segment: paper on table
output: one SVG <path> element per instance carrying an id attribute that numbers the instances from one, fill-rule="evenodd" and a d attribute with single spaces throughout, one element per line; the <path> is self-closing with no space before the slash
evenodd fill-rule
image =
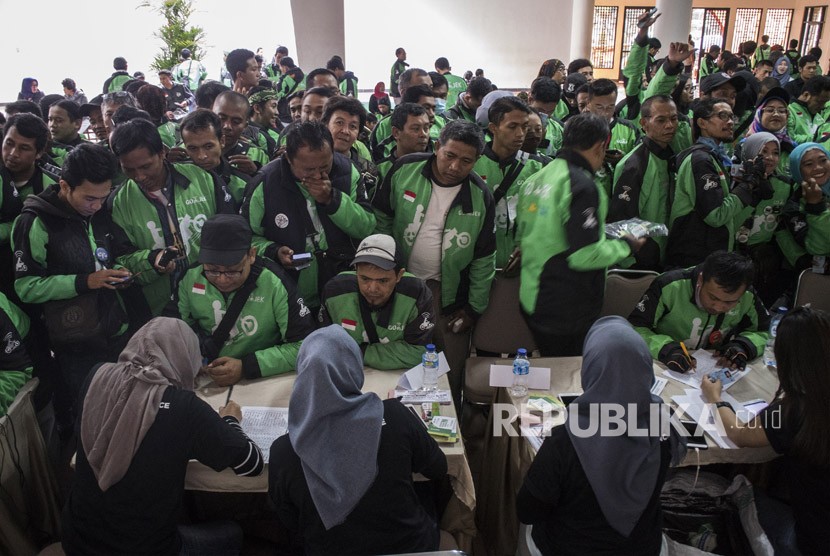
<path id="1" fill-rule="evenodd" d="M 512 366 L 504 365 L 497 365 L 493 364 L 490 369 L 490 377 L 489 384 L 493 387 L 508 387 L 512 385 L 513 381 L 513 370 Z M 528 389 L 550 390 L 550 368 L 533 367 L 531 366 L 529 370 L 528 379 Z"/>
<path id="2" fill-rule="evenodd" d="M 443 405 L 448 405 L 452 403 L 451 394 L 449 390 L 432 390 L 423 392 L 419 390 L 406 390 L 396 389 L 394 393 L 395 397 L 401 397 L 401 403 L 417 405 L 421 403 L 437 402 Z"/>
<path id="3" fill-rule="evenodd" d="M 654 382 L 650 390 L 653 395 L 660 396 L 666 385 L 668 381 L 664 378 L 660 377 L 654 377 Z"/>
<path id="4" fill-rule="evenodd" d="M 692 356 L 696 358 L 697 363 L 695 369 L 686 373 L 680 373 L 675 371 L 667 370 L 663 371 L 663 375 L 676 381 L 693 387 L 699 390 L 702 379 L 720 368 L 717 364 L 718 359 L 709 352 L 701 349 L 694 352 Z M 739 380 L 749 373 L 751 367 L 747 366 L 744 370 L 731 370 L 733 381 L 729 383 L 724 384 L 723 389 L 727 390 Z"/>
<path id="5" fill-rule="evenodd" d="M 716 444 L 722 448 L 729 449 L 738 448 L 735 444 L 724 435 L 719 434 L 718 425 L 715 420 L 715 415 L 716 411 L 711 404 L 707 404 L 699 390 L 691 389 L 685 389 L 685 396 L 676 396 L 672 397 L 672 401 L 674 401 L 687 417 L 697 422 L 712 439 Z M 736 409 L 743 407 L 735 398 L 726 393 L 722 393 L 722 400 L 730 403 Z"/>
<path id="6" fill-rule="evenodd" d="M 422 364 L 418 364 L 402 375 L 398 382 L 398 388 L 404 390 L 417 390 L 423 386 L 423 368 Z M 443 352 L 438 352 L 439 362 L 439 368 L 438 377 L 449 372 L 450 368 L 447 361 L 446 357 Z"/>
<path id="7" fill-rule="evenodd" d="M 248 436 L 261 449 L 265 464 L 269 459 L 270 447 L 277 438 L 287 433 L 288 423 L 288 408 L 257 407 L 253 406 L 244 406 L 241 408 L 243 417 L 241 424 L 243 430 Z"/>

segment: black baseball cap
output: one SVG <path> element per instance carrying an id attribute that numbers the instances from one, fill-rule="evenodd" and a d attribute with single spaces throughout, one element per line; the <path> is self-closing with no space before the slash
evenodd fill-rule
<path id="1" fill-rule="evenodd" d="M 738 93 L 746 87 L 746 82 L 743 77 L 736 75 L 731 76 L 724 72 L 719 72 L 707 76 L 701 81 L 700 88 L 701 93 L 708 93 L 728 83 L 732 84 Z"/>
<path id="2" fill-rule="evenodd" d="M 572 99 L 576 98 L 576 91 L 583 85 L 587 83 L 587 77 L 580 73 L 577 72 L 568 74 L 562 92 L 565 97 Z"/>
<path id="3" fill-rule="evenodd" d="M 238 264 L 249 251 L 251 247 L 252 232 L 247 220 L 239 214 L 217 214 L 206 220 L 201 231 L 201 245 L 198 262 L 226 266 L 232 266 Z"/>
<path id="4" fill-rule="evenodd" d="M 93 98 L 87 103 L 81 105 L 80 109 L 80 113 L 82 117 L 88 117 L 93 110 L 100 110 L 103 100 L 103 94 L 99 94 Z"/>
<path id="5" fill-rule="evenodd" d="M 784 88 L 780 87 L 773 87 L 762 97 L 757 101 L 756 108 L 769 100 L 774 99 L 780 100 L 786 104 L 789 104 L 790 100 L 790 95 Z"/>

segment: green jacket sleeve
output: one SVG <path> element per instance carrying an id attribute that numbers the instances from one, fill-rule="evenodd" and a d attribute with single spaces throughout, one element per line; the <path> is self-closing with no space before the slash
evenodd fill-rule
<path id="1" fill-rule="evenodd" d="M 16 277 L 14 288 L 21 300 L 26 303 L 42 303 L 53 300 L 69 299 L 90 291 L 87 287 L 87 275 L 50 275 L 46 265 L 46 245 L 48 241 L 48 233 L 40 220 L 34 214 L 26 212 L 19 216 L 15 223 L 12 251 L 20 253 L 16 262 Z"/>
<path id="2" fill-rule="evenodd" d="M 623 73 L 628 79 L 625 89 L 626 96 L 635 96 L 639 95 L 642 83 L 642 77 L 648 61 L 648 48 L 647 44 L 641 45 L 635 41 L 632 45 Z M 630 120 L 634 117 L 632 115 L 628 115 Z"/>
<path id="3" fill-rule="evenodd" d="M 665 60 L 653 78 L 649 83 L 644 96 L 644 100 L 657 95 L 670 95 L 677 82 L 677 78 L 683 68 L 683 64 L 672 65 L 669 60 Z"/>
<path id="4" fill-rule="evenodd" d="M 9 407 L 14 400 L 20 390 L 32 376 L 32 369 L 30 368 L 25 371 L 9 371 L 0 369 L 0 416 L 6 415 Z"/>
<path id="5" fill-rule="evenodd" d="M 123 202 L 117 203 L 117 191 L 111 195 L 108 206 L 110 213 L 110 226 L 113 236 L 113 249 L 116 255 L 116 263 L 127 269 L 134 274 L 140 274 L 134 281 L 143 286 L 154 282 L 162 276 L 155 269 L 150 260 L 154 261 L 158 250 L 140 249 L 133 245 L 123 228 L 122 224 L 128 221 L 131 216 L 131 207 L 125 207 Z"/>
<path id="6" fill-rule="evenodd" d="M 396 174 L 397 167 L 393 166 L 376 189 L 372 201 L 376 222 L 375 233 L 393 235 L 394 208 L 392 205 L 392 190 L 393 178 Z"/>
<path id="7" fill-rule="evenodd" d="M 286 343 L 261 350 L 255 352 L 242 358 L 243 366 L 243 375 L 247 378 L 258 378 L 283 374 L 296 370 L 296 365 L 297 355 L 302 341 L 295 341 L 297 342 Z"/>
<path id="8" fill-rule="evenodd" d="M 470 264 L 468 305 L 465 309 L 473 316 L 477 318 L 485 311 L 489 303 L 490 290 L 495 274 L 496 246 L 495 233 L 495 206 L 492 194 L 486 189 L 485 194 L 485 211 L 484 220 L 475 245 L 474 259 Z"/>
<path id="9" fill-rule="evenodd" d="M 628 318 L 634 328 L 646 342 L 653 359 L 658 359 L 661 351 L 666 345 L 676 341 L 670 336 L 656 332 L 657 324 L 667 310 L 662 298 L 662 287 L 658 277 L 652 283 Z"/>
<path id="10" fill-rule="evenodd" d="M 807 222 L 808 230 L 805 240 L 805 247 L 808 253 L 812 255 L 830 255 L 830 211 L 824 206 L 824 199 L 818 206 L 814 205 L 805 205 L 806 218 Z"/>
<path id="11" fill-rule="evenodd" d="M 352 164 L 351 169 L 351 190 L 348 196 L 336 189 L 332 189 L 332 198 L 328 205 L 319 205 L 339 228 L 355 239 L 362 239 L 371 234 L 376 229 L 376 219 L 366 195 L 363 180 L 356 168 Z"/>
<path id="12" fill-rule="evenodd" d="M 0 245 L 4 244 L 9 242 L 11 237 L 12 232 L 13 222 L 5 222 L 0 224 Z"/>
<path id="13" fill-rule="evenodd" d="M 567 258 L 568 267 L 577 271 L 597 270 L 608 267 L 618 262 L 630 254 L 631 250 L 626 242 L 622 240 L 606 240 L 604 229 L 604 215 L 598 214 L 600 207 L 599 192 L 594 183 L 590 182 L 585 186 L 573 187 L 567 222 L 565 224 L 565 231 L 568 245 L 571 251 Z"/>

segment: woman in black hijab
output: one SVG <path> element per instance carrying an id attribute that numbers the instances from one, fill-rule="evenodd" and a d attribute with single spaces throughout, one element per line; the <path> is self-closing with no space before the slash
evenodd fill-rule
<path id="1" fill-rule="evenodd" d="M 652 359 L 646 344 L 626 320 L 620 317 L 607 317 L 597 321 L 588 332 L 583 348 L 582 384 L 584 393 L 570 405 L 566 425 L 553 429 L 540 449 L 517 496 L 517 512 L 522 523 L 533 524 L 532 537 L 542 554 L 575 554 L 604 553 L 620 555 L 660 554 L 662 540 L 660 495 L 667 468 L 686 454 L 682 438 L 669 426 L 668 412 L 659 397 L 652 395 L 650 391 L 654 378 Z M 628 427 L 635 422 L 640 435 L 608 425 L 600 418 L 615 407 L 623 413 L 617 415 Z"/>

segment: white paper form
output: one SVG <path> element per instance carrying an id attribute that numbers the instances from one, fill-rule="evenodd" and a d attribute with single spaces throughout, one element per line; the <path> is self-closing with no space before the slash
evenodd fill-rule
<path id="1" fill-rule="evenodd" d="M 513 382 L 513 369 L 512 365 L 494 365 L 490 366 L 490 376 L 489 385 L 493 387 L 510 387 Z M 528 389 L 550 390 L 550 377 L 551 369 L 530 366 L 528 376 Z"/>
<path id="2" fill-rule="evenodd" d="M 718 357 L 714 356 L 710 352 L 700 349 L 691 354 L 697 360 L 695 369 L 686 373 L 680 373 L 675 371 L 667 370 L 663 371 L 663 375 L 671 379 L 695 388 L 700 390 L 700 384 L 702 379 L 711 373 L 722 368 L 717 365 Z M 739 380 L 751 371 L 749 366 L 740 371 L 736 369 L 731 371 L 734 380 L 728 384 L 724 384 L 723 389 L 727 390 Z"/>
<path id="3" fill-rule="evenodd" d="M 265 463 L 268 463 L 271 444 L 278 438 L 288 432 L 288 408 L 280 408 L 244 406 L 241 408 L 243 417 L 241 423 L 242 429 L 255 444 L 260 448 Z"/>

